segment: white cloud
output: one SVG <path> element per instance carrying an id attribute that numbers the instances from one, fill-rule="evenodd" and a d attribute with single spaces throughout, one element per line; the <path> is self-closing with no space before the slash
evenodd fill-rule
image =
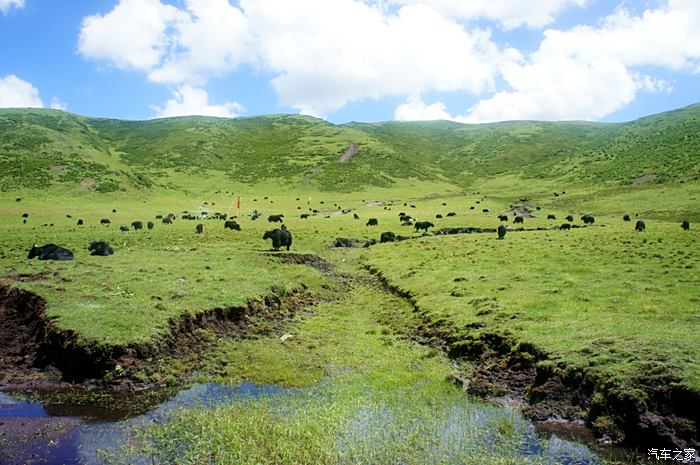
<path id="1" fill-rule="evenodd" d="M 78 48 L 85 58 L 104 60 L 118 67 L 142 71 L 152 82 L 175 86 L 179 90 L 162 111 L 187 107 L 186 102 L 199 102 L 194 108 L 221 108 L 207 103 L 204 87 L 208 79 L 246 67 L 268 76 L 281 104 L 293 107 L 304 113 L 323 117 L 351 102 L 394 95 L 409 98 L 395 110 L 397 119 L 449 117 L 443 102 L 425 103 L 418 97 L 431 91 L 467 93 L 478 96 L 494 93 L 453 119 L 476 122 L 518 118 L 549 119 L 599 119 L 630 103 L 641 92 L 668 92 L 672 84 L 641 72 L 641 66 L 700 73 L 700 3 L 696 0 L 659 0 L 657 7 L 636 15 L 621 8 L 594 26 L 582 25 L 566 30 L 546 30 L 538 50 L 530 54 L 497 46 L 489 31 L 469 26 L 469 20 L 486 19 L 499 22 L 504 28 L 543 27 L 568 8 L 586 6 L 587 0 L 243 0 L 183 0 L 171 6 L 158 0 L 121 0 L 110 13 L 84 18 Z M 496 89 L 499 76 L 508 86 Z M 230 114 L 239 111 L 223 106 Z"/>
<path id="2" fill-rule="evenodd" d="M 170 28 L 183 18 L 181 11 L 172 6 L 162 4 L 159 0 L 121 0 L 112 11 L 104 15 L 95 15 L 84 18 L 79 37 L 78 50 L 84 57 L 92 59 L 104 59 L 121 68 L 130 68 L 140 70 L 149 70 L 158 65 L 170 47 L 172 30 Z"/>
<path id="3" fill-rule="evenodd" d="M 533 28 L 540 28 L 553 22 L 558 14 L 571 7 L 584 7 L 587 0 L 390 0 L 390 3 L 401 5 L 422 4 L 427 5 L 449 16 L 465 20 L 471 20 L 482 18 L 499 22 L 506 29 L 511 29 L 522 26 L 527 26 Z"/>
<path id="4" fill-rule="evenodd" d="M 700 3 L 693 0 L 670 0 L 659 8 L 645 11 L 636 17 L 623 9 L 602 20 L 599 27 L 578 26 L 566 31 L 547 30 L 538 50 L 527 58 L 509 63 L 502 67 L 502 76 L 513 90 L 497 92 L 493 97 L 481 101 L 470 109 L 466 115 L 456 118 L 463 121 L 480 122 L 510 119 L 599 119 L 623 107 L 633 101 L 639 91 L 656 92 L 669 92 L 671 83 L 634 71 L 637 66 L 659 67 L 692 71 L 700 67 Z"/>
<path id="5" fill-rule="evenodd" d="M 482 92 L 493 87 L 500 54 L 487 32 L 479 30 L 469 31 L 461 24 L 424 5 L 411 5 L 400 8 L 396 13 L 388 13 L 383 8 L 357 0 L 240 0 L 240 9 L 225 0 L 185 0 L 183 10 L 162 4 L 157 0 L 121 0 L 114 10 L 102 16 L 92 16 L 84 20 L 80 36 L 79 50 L 85 57 L 106 60 L 117 66 L 145 71 L 151 81 L 166 84 L 203 86 L 208 77 L 229 72 L 244 64 L 275 75 L 271 82 L 282 104 L 294 107 L 305 113 L 323 115 L 333 111 L 352 101 L 389 95 L 419 94 L 427 90 Z"/>
<path id="6" fill-rule="evenodd" d="M 439 120 L 452 120 L 456 119 L 448 113 L 443 102 L 437 102 L 430 105 L 425 104 L 420 97 L 410 96 L 406 101 L 395 109 L 395 119 L 401 121 L 416 121 Z"/>
<path id="7" fill-rule="evenodd" d="M 0 11 L 4 14 L 8 13 L 10 9 L 15 8 L 19 9 L 24 7 L 25 0 L 0 0 Z"/>
<path id="8" fill-rule="evenodd" d="M 67 111 L 67 105 L 66 103 L 59 100 L 58 97 L 54 97 L 51 102 L 50 104 L 50 108 L 59 110 L 63 111 Z"/>
<path id="9" fill-rule="evenodd" d="M 224 117 L 235 117 L 242 110 L 242 106 L 238 103 L 210 104 L 208 101 L 208 96 L 205 90 L 193 87 L 189 85 L 184 85 L 173 91 L 174 98 L 168 100 L 163 108 L 153 107 L 156 113 L 157 117 L 169 117 L 194 115 Z"/>
<path id="10" fill-rule="evenodd" d="M 188 0 L 186 4 L 187 12 L 179 12 L 180 21 L 176 25 L 176 30 L 170 38 L 177 46 L 168 54 L 163 62 L 149 73 L 149 80 L 162 83 L 204 82 L 207 76 L 224 73 L 235 68 L 244 62 L 249 62 L 255 59 L 253 39 L 248 27 L 248 21 L 241 10 L 233 6 L 226 0 Z"/>
<path id="11" fill-rule="evenodd" d="M 30 83 L 21 79 L 14 75 L 9 75 L 0 79 L 0 108 L 8 108 L 43 107 L 43 103 L 39 96 L 39 91 Z"/>

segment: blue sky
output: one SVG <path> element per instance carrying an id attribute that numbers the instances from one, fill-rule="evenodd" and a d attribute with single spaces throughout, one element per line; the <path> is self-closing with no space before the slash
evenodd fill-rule
<path id="1" fill-rule="evenodd" d="M 696 0 L 339 0 L 9 0 L 0 0 L 0 107 L 55 107 L 82 115 L 130 119 L 142 119 L 189 114 L 241 116 L 275 113 L 302 113 L 323 117 L 333 122 L 438 119 L 448 119 L 471 123 L 517 119 L 623 121 L 700 102 L 700 3 Z"/>

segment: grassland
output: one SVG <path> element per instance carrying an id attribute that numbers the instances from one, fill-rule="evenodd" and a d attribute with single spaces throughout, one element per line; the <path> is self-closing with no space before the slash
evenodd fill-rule
<path id="1" fill-rule="evenodd" d="M 218 341 L 195 370 L 197 378 L 234 383 L 244 380 L 305 388 L 289 398 L 232 405 L 212 413 L 184 412 L 169 424 L 143 433 L 158 461 L 268 463 L 544 463 L 546 458 L 510 453 L 522 446 L 525 423 L 513 412 L 493 409 L 483 430 L 460 433 L 466 451 L 440 447 L 438 439 L 452 433 L 452 411 L 458 423 L 486 406 L 462 405 L 463 394 L 444 378 L 456 369 L 439 352 L 407 342 L 423 324 L 470 345 L 490 333 L 545 354 L 538 367 L 586 374 L 602 389 L 648 403 L 649 389 L 664 386 L 700 393 L 698 329 L 698 238 L 695 225 L 700 219 L 699 106 L 692 107 L 623 124 L 517 122 L 471 127 L 445 122 L 332 125 L 312 118 L 284 115 L 242 119 L 184 118 L 139 122 L 90 119 L 53 111 L 0 110 L 0 241 L 0 283 L 30 290 L 47 299 L 47 313 L 59 328 L 75 331 L 83 341 L 107 346 L 146 342 L 168 331 L 168 319 L 217 307 L 235 306 L 279 288 L 287 291 L 304 285 L 321 300 L 286 328 L 293 337 L 283 342 L 278 334 Z M 494 228 L 500 224 L 495 215 L 528 205 L 534 217 L 525 219 L 525 227 L 551 229 L 508 233 L 503 242 L 490 235 L 435 236 L 363 249 L 333 249 L 333 238 L 376 239 L 383 230 L 410 235 L 413 228 L 399 226 L 400 210 L 440 228 L 467 226 Z M 280 212 L 294 237 L 292 252 L 318 254 L 334 266 L 332 275 L 303 265 L 284 264 L 273 257 L 261 234 L 271 227 L 264 217 Z M 208 211 L 235 214 L 235 194 L 242 195 L 241 232 L 224 230 L 220 220 L 176 221 L 167 227 L 154 219 L 159 214 Z M 32 244 L 55 243 L 77 252 L 72 262 L 40 262 L 24 258 Z M 362 266 L 370 267 L 395 287 L 411 295 L 417 309 L 377 288 Z M 553 229 L 569 214 L 595 213 L 596 225 L 567 232 Z M 86 249 L 90 240 L 108 240 L 116 250 L 112 257 L 90 257 Z M 620 216 L 635 215 L 647 221 L 647 232 L 637 234 Z M 153 231 L 118 231 L 135 220 L 157 222 Z M 351 141 L 359 146 L 358 153 L 345 163 L 337 162 Z M 361 436 L 357 425 L 372 431 L 389 428 L 385 437 Z M 487 435 L 497 437 L 499 452 L 482 442 Z M 683 218 L 694 224 L 689 232 L 679 229 Z M 364 226 L 369 217 L 378 218 L 379 228 Z M 264 213 L 256 222 L 248 218 L 253 209 Z M 206 227 L 203 236 L 193 232 L 199 221 Z M 194 368 L 174 361 L 171 370 Z M 110 218 L 111 226 L 99 225 L 100 218 Z M 298 215 L 320 211 L 304 221 Z"/>

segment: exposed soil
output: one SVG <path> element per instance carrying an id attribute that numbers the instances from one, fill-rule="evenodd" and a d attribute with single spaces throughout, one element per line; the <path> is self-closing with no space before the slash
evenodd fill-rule
<path id="1" fill-rule="evenodd" d="M 281 253 L 273 253 L 268 255 L 276 258 L 284 263 L 291 264 L 301 264 L 310 266 L 324 272 L 328 272 L 332 270 L 332 264 L 326 261 L 317 255 L 313 254 L 282 253 Z"/>
<path id="2" fill-rule="evenodd" d="M 619 443 L 634 447 L 700 448 L 698 429 L 700 422 L 700 396 L 680 386 L 671 379 L 639 384 L 636 388 L 644 391 L 645 400 L 634 396 L 632 389 L 623 390 L 593 377 L 590 373 L 578 371 L 559 363 L 552 363 L 547 354 L 530 344 L 518 342 L 511 334 L 480 332 L 473 338 L 463 331 L 458 331 L 445 321 L 435 321 L 418 306 L 411 293 L 393 285 L 376 269 L 367 266 L 368 271 L 377 277 L 389 292 L 408 300 L 413 306 L 417 316 L 422 320 L 415 329 L 414 339 L 444 350 L 453 358 L 470 360 L 477 369 L 454 375 L 454 381 L 463 386 L 465 391 L 491 399 L 499 403 L 519 403 L 529 417 L 538 422 L 569 422 L 576 425 L 582 421 L 591 428 L 602 443 Z"/>
<path id="3" fill-rule="evenodd" d="M 91 189 L 95 186 L 96 182 L 97 181 L 93 178 L 84 178 L 80 183 L 81 190 L 86 191 L 90 190 Z"/>
<path id="4" fill-rule="evenodd" d="M 259 324 L 269 325 L 289 318 L 304 307 L 312 303 L 312 299 L 304 287 L 285 293 L 277 288 L 263 298 L 249 300 L 245 305 L 211 309 L 195 314 L 186 314 L 169 320 L 169 331 L 146 343 L 110 346 L 82 340 L 73 332 L 57 328 L 45 314 L 46 300 L 30 292 L 0 285 L 0 341 L 0 388 L 9 389 L 45 387 L 49 385 L 106 384 L 119 389 L 146 389 L 133 381 L 132 375 L 163 357 L 180 358 L 199 353 L 211 343 L 212 335 L 220 336 L 245 335 Z M 113 376 L 117 367 L 118 376 Z"/>
<path id="5" fill-rule="evenodd" d="M 657 179 L 658 175 L 654 173 L 650 173 L 633 179 L 632 182 L 635 184 L 643 184 L 652 182 Z"/>
<path id="6" fill-rule="evenodd" d="M 351 158 L 357 153 L 358 149 L 358 148 L 357 144 L 351 142 L 349 147 L 343 154 L 340 158 L 339 161 L 341 163 L 347 162 Z"/>

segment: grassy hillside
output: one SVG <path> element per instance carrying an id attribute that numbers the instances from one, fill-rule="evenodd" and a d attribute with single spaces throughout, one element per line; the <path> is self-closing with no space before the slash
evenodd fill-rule
<path id="1" fill-rule="evenodd" d="M 125 121 L 82 117 L 54 110 L 0 110 L 0 191 L 54 187 L 78 191 L 100 192 L 146 190 L 160 186 L 184 190 L 183 177 L 210 177 L 250 184 L 272 179 L 288 186 L 311 187 L 324 191 L 354 191 L 376 187 L 388 187 L 405 179 L 440 180 L 463 188 L 481 179 L 510 174 L 526 179 L 566 182 L 596 181 L 617 184 L 695 180 L 700 172 L 700 105 L 695 105 L 621 124 L 517 121 L 482 125 L 465 125 L 449 122 L 399 122 L 335 125 L 315 118 L 296 115 L 278 115 L 232 119 L 189 117 L 144 121 Z M 352 143 L 357 144 L 357 153 L 344 163 L 339 159 Z"/>

